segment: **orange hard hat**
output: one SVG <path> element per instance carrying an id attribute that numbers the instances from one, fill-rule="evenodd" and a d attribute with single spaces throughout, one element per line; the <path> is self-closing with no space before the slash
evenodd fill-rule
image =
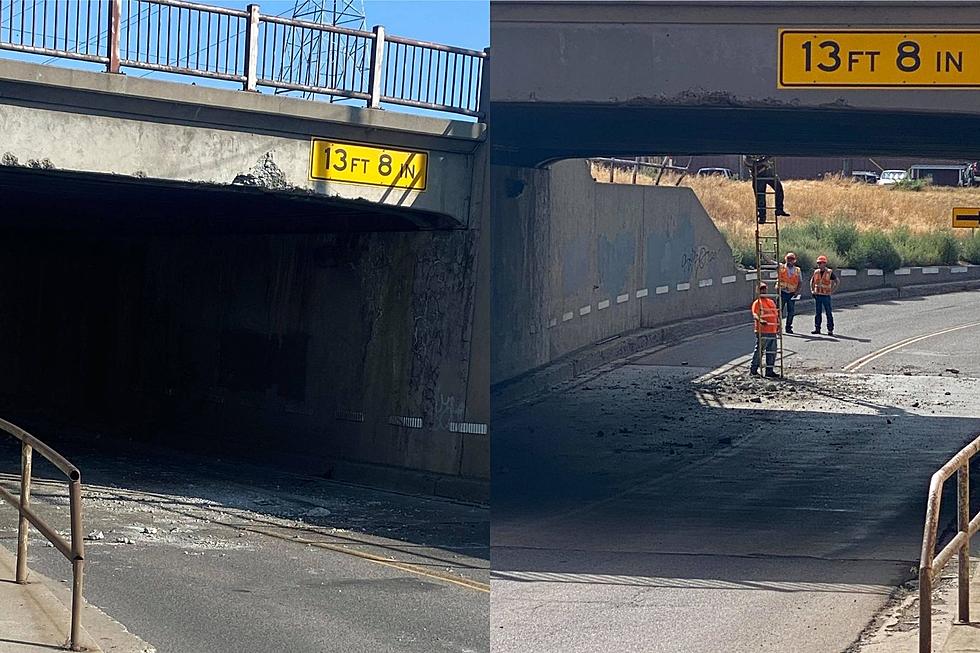
<path id="1" fill-rule="evenodd" d="M 819 263 L 827 263 L 828 261 L 827 257 L 825 255 L 821 255 L 817 257 L 816 262 Z"/>
<path id="2" fill-rule="evenodd" d="M 792 252 L 788 252 L 785 256 L 784 258 L 787 260 L 794 260 L 798 259 L 796 254 Z"/>

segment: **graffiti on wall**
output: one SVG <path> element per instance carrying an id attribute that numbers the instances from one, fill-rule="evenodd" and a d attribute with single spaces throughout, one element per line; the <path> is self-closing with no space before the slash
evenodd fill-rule
<path id="1" fill-rule="evenodd" d="M 415 268 L 412 304 L 412 359 L 409 383 L 412 402 L 424 417 L 426 424 L 439 428 L 448 428 L 450 421 L 458 421 L 464 407 L 462 401 L 452 395 L 444 395 L 439 389 L 447 381 L 455 381 L 445 376 L 460 372 L 448 366 L 453 362 L 461 359 L 467 313 L 468 251 L 468 239 L 454 235 L 449 237 L 433 236 L 423 247 L 424 253 L 419 256 Z"/>
<path id="2" fill-rule="evenodd" d="M 464 402 L 453 395 L 444 394 L 440 392 L 435 405 L 433 416 L 434 428 L 444 430 L 449 430 L 452 422 L 462 422 L 464 418 L 465 408 Z"/>
<path id="3" fill-rule="evenodd" d="M 685 276 L 689 278 L 701 275 L 708 265 L 716 259 L 719 253 L 719 249 L 713 249 L 702 245 L 691 249 L 683 254 L 681 258 L 681 267 Z"/>

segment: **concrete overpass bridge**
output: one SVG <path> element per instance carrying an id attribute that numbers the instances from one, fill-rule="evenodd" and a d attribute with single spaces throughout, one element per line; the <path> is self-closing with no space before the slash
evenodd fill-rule
<path id="1" fill-rule="evenodd" d="M 484 53 L 386 36 L 382 30 L 344 34 L 370 44 L 371 63 L 363 79 L 281 79 L 261 31 L 331 29 L 261 16 L 256 5 L 243 12 L 159 0 L 147 16 L 119 17 L 117 0 L 81 4 L 111 21 L 102 36 L 73 14 L 82 35 L 68 38 L 49 14 L 57 3 L 16 3 L 26 16 L 0 31 L 0 50 L 16 51 L 18 60 L 0 59 L 0 186 L 4 195 L 1 300 L 12 309 L 0 321 L 0 358 L 8 370 L 0 389 L 11 414 L 57 416 L 62 422 L 119 433 L 148 443 L 169 442 L 226 455 L 229 451 L 266 460 L 273 444 L 282 462 L 315 473 L 467 498 L 487 498 L 489 464 L 487 375 L 489 331 L 478 299 L 488 284 L 484 237 L 487 153 L 478 95 Z M 151 80 L 121 73 L 139 69 L 211 78 L 227 88 Z M 426 52 L 436 72 L 423 80 L 384 62 Z M 190 45 L 183 26 L 187 13 L 225 33 Z M 319 102 L 270 93 L 273 89 L 317 92 L 367 105 Z M 32 63 L 24 57 L 53 56 L 107 68 L 105 72 Z M 437 118 L 396 111 L 399 104 L 441 110 L 455 117 Z M 469 76 L 446 83 L 449 55 Z M 210 64 L 184 54 L 183 47 L 212 53 Z M 240 44 L 244 56 L 223 58 Z M 401 91 L 401 80 L 414 80 L 414 89 Z M 177 47 L 159 34 L 185 39 Z"/>
<path id="2" fill-rule="evenodd" d="M 687 153 L 730 153 L 753 149 L 775 154 L 842 155 L 903 154 L 976 158 L 980 85 L 980 3 L 879 1 L 780 1 L 710 0 L 694 2 L 662 0 L 593 3 L 524 1 L 491 3 L 494 63 L 491 73 L 490 115 L 494 126 L 494 161 L 531 167 L 545 161 L 599 155 L 638 155 L 657 152 Z"/>

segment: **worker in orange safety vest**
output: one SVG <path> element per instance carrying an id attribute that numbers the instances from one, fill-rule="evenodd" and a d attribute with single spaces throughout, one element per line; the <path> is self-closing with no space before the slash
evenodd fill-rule
<path id="1" fill-rule="evenodd" d="M 756 342 L 750 369 L 751 375 L 758 375 L 761 361 L 760 344 L 765 351 L 766 365 L 765 377 L 773 378 L 780 377 L 774 370 L 776 355 L 776 340 L 780 325 L 780 316 L 775 302 L 772 298 L 763 296 L 767 293 L 768 287 L 764 281 L 759 283 L 759 296 L 752 304 L 751 311 L 753 315 L 756 338 Z"/>
<path id="2" fill-rule="evenodd" d="M 800 268 L 796 265 L 797 257 L 795 253 L 789 252 L 784 256 L 785 263 L 779 264 L 778 275 L 778 282 L 785 319 L 785 333 L 793 334 L 793 322 L 795 314 L 795 302 L 799 299 L 802 288 L 802 274 Z"/>
<path id="3" fill-rule="evenodd" d="M 810 282 L 810 289 L 815 302 L 815 327 L 811 334 L 820 334 L 822 313 L 826 313 L 828 334 L 834 336 L 834 323 L 831 296 L 836 290 L 840 282 L 836 274 L 828 265 L 828 260 L 826 256 L 820 254 L 817 258 L 817 268 L 813 273 Z"/>

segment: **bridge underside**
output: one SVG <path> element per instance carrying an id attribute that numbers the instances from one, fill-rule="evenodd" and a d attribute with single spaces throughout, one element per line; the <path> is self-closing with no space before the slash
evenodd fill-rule
<path id="1" fill-rule="evenodd" d="M 721 154 L 755 152 L 803 156 L 896 155 L 973 159 L 980 157 L 980 115 L 817 109 L 673 106 L 590 105 L 557 103 L 492 103 L 492 155 L 494 164 L 533 167 L 554 160 L 595 156 L 629 156 L 655 154 Z"/>
<path id="2" fill-rule="evenodd" d="M 458 222 L 443 214 L 293 191 L 286 192 L 248 186 L 193 183 L 136 178 L 109 174 L 59 171 L 0 165 L 0 193 L 4 198 L 4 209 L 0 215 L 0 226 L 6 231 L 86 231 L 116 234 L 255 233 L 307 233 L 405 231 L 459 228 Z"/>

